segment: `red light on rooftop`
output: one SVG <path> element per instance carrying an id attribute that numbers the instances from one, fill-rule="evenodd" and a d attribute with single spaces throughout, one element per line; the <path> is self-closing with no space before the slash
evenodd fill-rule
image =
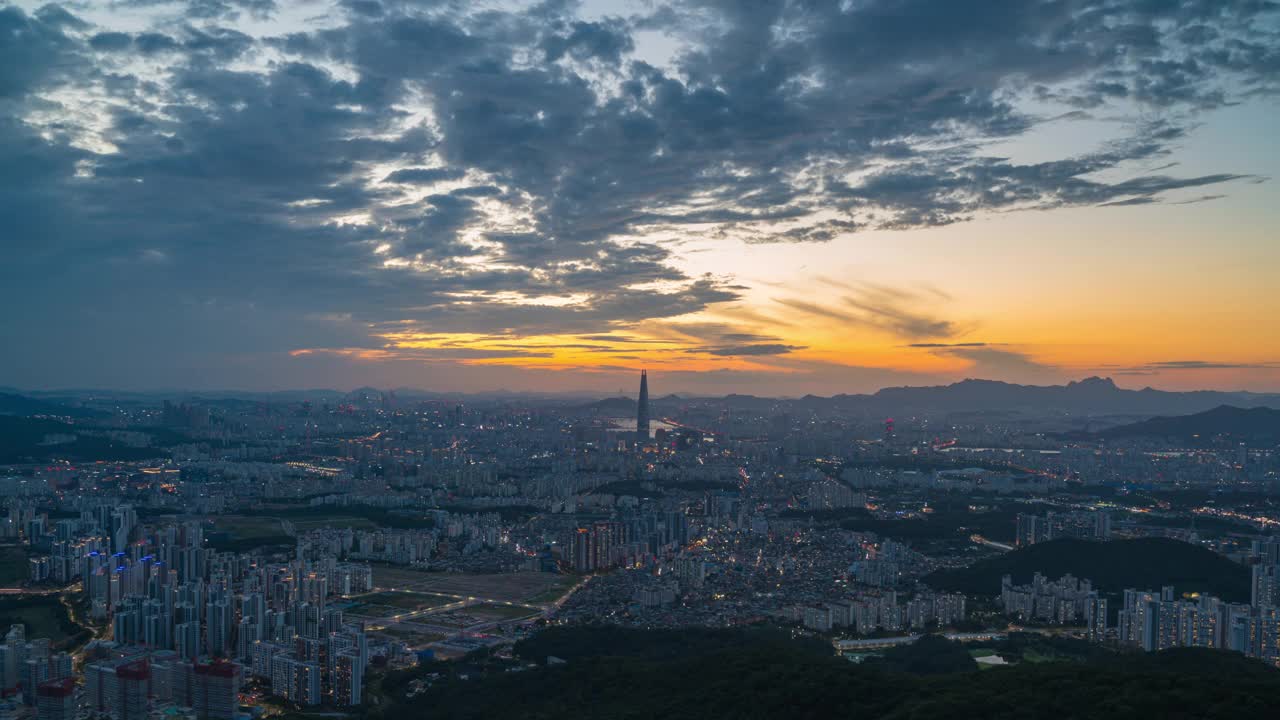
<path id="1" fill-rule="evenodd" d="M 196 674 L 207 675 L 212 675 L 220 677 L 229 678 L 234 677 L 236 673 L 236 664 L 228 662 L 212 662 L 214 663 L 200 664 L 195 665 L 193 669 Z"/>
<path id="2" fill-rule="evenodd" d="M 117 667 L 116 672 L 117 677 L 135 680 L 147 680 L 151 678 L 149 664 L 146 658 L 135 661 Z"/>
<path id="3" fill-rule="evenodd" d="M 45 697 L 66 697 L 71 696 L 74 692 L 76 685 L 75 679 L 71 676 L 66 678 L 52 680 L 41 683 L 37 686 L 37 695 Z"/>

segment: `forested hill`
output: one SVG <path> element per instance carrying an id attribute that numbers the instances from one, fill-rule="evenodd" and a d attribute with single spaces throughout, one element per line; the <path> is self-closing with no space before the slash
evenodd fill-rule
<path id="1" fill-rule="evenodd" d="M 43 462 L 53 459 L 84 461 L 139 461 L 164 455 L 158 448 L 131 446 L 111 438 L 106 430 L 89 428 L 81 425 L 74 425 L 47 418 L 31 418 L 0 415 L 0 464 L 14 464 L 30 462 Z"/>
<path id="2" fill-rule="evenodd" d="M 1117 438 L 1144 437 L 1166 439 L 1191 445 L 1203 445 L 1211 443 L 1216 438 L 1225 438 L 1238 442 L 1272 444 L 1280 442 L 1280 410 L 1264 407 L 1241 408 L 1224 405 L 1207 411 L 1190 415 L 1154 417 L 1144 421 L 1116 427 L 1097 433 L 1098 437 L 1113 439 Z"/>
<path id="3" fill-rule="evenodd" d="M 551 640 L 518 644 L 517 652 L 541 653 L 554 646 L 568 656 L 564 665 L 490 673 L 443 681 L 410 700 L 394 690 L 369 709 L 368 720 L 425 716 L 462 719 L 497 718 L 513 720 L 662 718 L 666 720 L 721 718 L 844 718 L 904 720 L 1051 718 L 1195 718 L 1202 720 L 1271 716 L 1273 699 L 1280 696 L 1280 672 L 1239 655 L 1202 649 L 1178 649 L 1154 655 L 1113 654 L 1085 659 L 1020 664 L 979 671 L 965 649 L 937 637 L 893 652 L 883 661 L 858 665 L 833 655 L 829 646 L 723 631 L 682 640 L 680 632 L 606 631 L 597 637 L 591 629 L 551 629 Z M 943 656 L 947 668 L 929 659 Z M 1046 639 L 1049 643 L 1083 642 Z"/>
<path id="4" fill-rule="evenodd" d="M 940 570 L 925 576 L 924 581 L 934 588 L 988 596 L 999 594 L 1001 577 L 1010 574 L 1015 583 L 1028 583 L 1036 571 L 1053 580 L 1069 573 L 1078 578 L 1091 580 L 1095 588 L 1108 593 L 1118 593 L 1127 588 L 1159 590 L 1163 585 L 1173 585 L 1177 592 L 1207 592 L 1228 601 L 1245 602 L 1249 600 L 1249 572 L 1247 568 L 1203 547 L 1165 538 L 1143 538 L 1106 542 L 1066 539 L 1039 543 L 955 570 Z"/>

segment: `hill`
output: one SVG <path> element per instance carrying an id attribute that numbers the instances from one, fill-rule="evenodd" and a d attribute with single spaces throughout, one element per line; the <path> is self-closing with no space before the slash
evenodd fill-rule
<path id="1" fill-rule="evenodd" d="M 1143 421 L 1111 428 L 1095 435 L 1104 438 L 1150 437 L 1175 440 L 1181 443 L 1195 445 L 1206 444 L 1219 436 L 1234 442 L 1252 442 L 1272 445 L 1280 442 L 1280 411 L 1265 407 L 1243 408 L 1223 405 L 1207 411 L 1186 416 L 1156 417 Z"/>
<path id="2" fill-rule="evenodd" d="M 934 571 L 922 580 L 934 588 L 989 596 L 999 594 L 1002 575 L 1011 575 L 1015 583 L 1029 582 L 1036 571 L 1053 580 L 1069 573 L 1079 578 L 1091 580 L 1095 588 L 1109 594 L 1119 593 L 1128 588 L 1159 590 L 1163 585 L 1173 585 L 1177 592 L 1207 592 L 1229 601 L 1248 602 L 1250 598 L 1250 577 L 1248 569 L 1206 548 L 1161 537 L 1103 542 L 1067 539 L 1039 543 L 959 569 Z"/>
<path id="3" fill-rule="evenodd" d="M 70 417 L 97 417 L 105 414 L 96 411 L 18 394 L 0 392 L 0 415 L 30 416 L 39 415 L 44 415 Z"/>
<path id="4" fill-rule="evenodd" d="M 598 400 L 581 406 L 575 409 L 595 415 L 626 417 L 635 415 L 637 411 L 637 402 L 631 398 L 623 397 L 615 397 Z"/>
<path id="5" fill-rule="evenodd" d="M 428 691 L 409 700 L 405 673 L 390 674 L 365 716 L 371 720 L 413 716 L 430 707 L 433 718 L 663 718 L 667 720 L 718 718 L 876 718 L 894 720 L 1054 718 L 1235 718 L 1268 716 L 1270 701 L 1280 693 L 1280 672 L 1239 655 L 1202 649 L 1178 649 L 1151 655 L 1111 655 L 1088 662 L 1029 662 L 988 670 L 977 670 L 969 656 L 941 666 L 923 657 L 950 643 L 935 638 L 880 662 L 858 665 L 833 655 L 828 645 L 734 632 L 697 630 L 694 642 L 679 638 L 680 631 L 659 631 L 650 639 L 647 632 L 556 627 L 539 635 L 553 634 L 557 641 L 542 644 L 565 646 L 567 664 L 532 669 L 484 671 L 478 662 L 429 664 L 421 670 L 446 676 Z"/>
<path id="6" fill-rule="evenodd" d="M 714 397 L 702 394 L 656 395 L 650 399 L 653 418 L 685 407 L 749 412 L 850 413 L 875 418 L 911 413 L 1050 414 L 1084 418 L 1105 415 L 1122 415 L 1144 417 L 1198 413 L 1221 406 L 1280 408 L 1280 394 L 1209 391 L 1174 392 L 1144 388 L 1140 390 L 1121 389 L 1109 378 L 1092 377 L 1059 385 L 1023 385 L 983 379 L 968 379 L 947 385 L 888 387 L 871 394 L 838 394 L 828 397 L 809 395 L 793 399 L 737 394 Z M 479 393 L 437 392 L 399 387 L 392 392 L 402 403 L 429 400 L 504 402 L 511 401 L 562 404 L 571 412 L 608 417 L 631 417 L 636 411 L 633 397 L 600 397 L 594 393 L 568 393 L 558 394 L 499 391 Z M 333 402 L 358 400 L 365 403 L 380 403 L 385 392 L 368 386 L 348 393 L 330 390 L 289 390 L 265 393 L 242 391 L 200 391 L 203 403 L 223 398 L 257 402 Z M 179 391 L 146 393 L 81 389 L 25 393 L 27 399 L 67 405 L 71 398 L 87 396 L 137 404 L 154 404 L 164 399 L 189 400 L 193 394 Z M 667 392 L 660 375 L 650 378 L 654 392 Z"/>
<path id="7" fill-rule="evenodd" d="M 164 451 L 154 448 L 141 448 L 114 441 L 101 430 L 95 430 L 44 418 L 30 418 L 0 415 L 0 464 L 13 464 L 61 459 L 77 461 L 133 461 L 165 456 Z"/>
<path id="8" fill-rule="evenodd" d="M 1092 377 L 1058 386 L 1040 386 L 1020 385 L 996 381 L 971 379 L 945 386 L 885 388 L 871 397 L 881 407 L 941 411 L 1010 410 L 1059 411 L 1084 414 L 1152 414 L 1195 413 L 1225 404 L 1244 406 L 1280 406 L 1280 396 L 1258 394 L 1208 391 L 1170 392 L 1145 388 L 1137 391 L 1118 388 L 1110 378 Z"/>

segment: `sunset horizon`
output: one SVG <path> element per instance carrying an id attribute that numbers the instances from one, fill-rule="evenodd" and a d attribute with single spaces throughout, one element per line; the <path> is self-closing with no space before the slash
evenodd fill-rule
<path id="1" fill-rule="evenodd" d="M 605 0 L 550 5 L 386 2 L 124 0 L 65 6 L 23 1 L 0 6 L 8 71 L 0 82 L 6 217 L 11 221 L 0 294 L 12 314 L 0 377 L 19 388 L 397 386 L 473 391 L 602 389 L 643 365 L 683 389 L 791 394 L 831 394 L 980 378 L 1038 385 L 1104 375 L 1127 387 L 1280 391 L 1280 303 L 1274 186 L 1280 152 L 1269 137 L 1278 88 L 1264 61 L 1277 16 L 1265 5 L 1112 8 L 1075 14 L 1064 3 L 987 5 L 967 14 L 905 4 L 658 4 Z"/>

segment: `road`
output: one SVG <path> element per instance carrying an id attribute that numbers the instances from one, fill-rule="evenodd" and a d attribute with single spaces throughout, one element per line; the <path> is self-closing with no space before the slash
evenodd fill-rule
<path id="1" fill-rule="evenodd" d="M 987 539 L 983 536 L 978 534 L 974 534 L 969 537 L 972 542 L 1003 551 L 1008 552 L 1016 549 L 1012 546 Z"/>

